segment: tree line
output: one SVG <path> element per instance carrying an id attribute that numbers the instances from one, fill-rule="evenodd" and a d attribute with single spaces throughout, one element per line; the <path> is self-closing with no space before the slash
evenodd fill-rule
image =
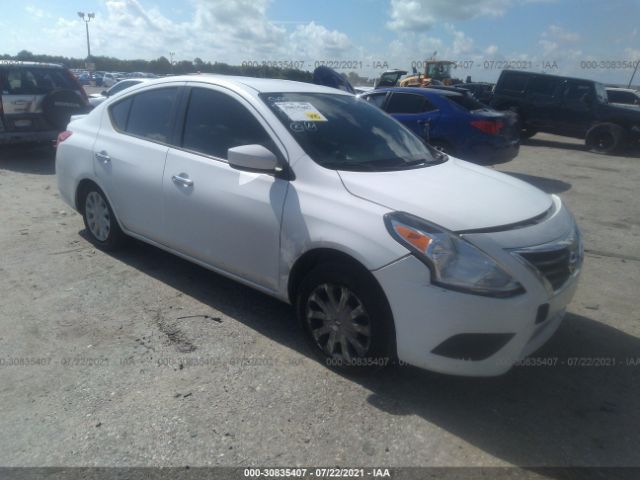
<path id="1" fill-rule="evenodd" d="M 204 61 L 200 58 L 196 57 L 193 61 L 183 60 L 172 63 L 164 56 L 151 60 L 136 59 L 132 60 L 124 60 L 112 57 L 100 56 L 92 56 L 89 61 L 95 65 L 95 71 L 120 72 L 140 72 L 153 73 L 159 75 L 196 73 L 213 73 L 256 77 L 286 79 L 307 82 L 312 82 L 312 73 L 303 70 L 262 65 L 263 66 L 250 66 L 230 65 L 226 63 Z M 87 59 L 73 58 L 62 56 L 35 54 L 27 50 L 23 50 L 14 56 L 8 54 L 0 55 L 0 60 L 9 60 L 28 61 L 61 64 L 68 68 L 77 69 L 84 69 Z M 355 72 L 349 72 L 347 77 L 353 85 L 365 85 L 370 84 L 371 80 L 360 76 Z"/>

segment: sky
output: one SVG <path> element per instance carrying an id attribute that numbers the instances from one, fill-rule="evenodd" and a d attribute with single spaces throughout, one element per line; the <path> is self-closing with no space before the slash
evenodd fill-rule
<path id="1" fill-rule="evenodd" d="M 388 68 L 409 69 L 436 54 L 436 58 L 458 62 L 453 75 L 464 80 L 470 74 L 473 80 L 494 81 L 504 66 L 594 79 L 611 83 L 627 83 L 633 70 L 633 62 L 640 60 L 640 0 L 252 0 L 28 0 L 21 2 L 0 0 L 2 7 L 0 53 L 16 54 L 19 50 L 82 58 L 87 55 L 84 25 L 76 12 L 94 12 L 96 17 L 89 23 L 92 54 L 129 59 L 140 58 L 150 60 L 173 53 L 173 61 L 195 59 L 240 64 L 244 62 L 292 62 L 309 71 L 320 62 L 328 62 L 342 72 L 355 71 L 365 77 L 375 77 Z"/>

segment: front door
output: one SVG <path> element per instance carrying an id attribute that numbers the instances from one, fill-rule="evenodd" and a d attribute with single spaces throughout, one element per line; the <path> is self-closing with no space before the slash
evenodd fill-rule
<path id="1" fill-rule="evenodd" d="M 257 118 L 246 101 L 228 92 L 212 87 L 195 87 L 190 89 L 181 137 L 176 148 L 169 148 L 163 180 L 165 227 L 167 245 L 193 258 L 274 291 L 278 287 L 280 240 L 280 226 L 283 206 L 289 182 L 270 174 L 239 171 L 231 167 L 226 160 L 228 149 L 237 146 L 253 144 L 263 145 L 282 158 L 282 154 L 262 121 Z"/>

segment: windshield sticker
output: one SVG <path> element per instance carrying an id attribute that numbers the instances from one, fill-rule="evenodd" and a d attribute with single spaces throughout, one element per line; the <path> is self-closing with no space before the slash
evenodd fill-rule
<path id="1" fill-rule="evenodd" d="M 328 121 L 310 102 L 275 102 L 274 104 L 293 121 L 314 122 L 323 122 Z"/>

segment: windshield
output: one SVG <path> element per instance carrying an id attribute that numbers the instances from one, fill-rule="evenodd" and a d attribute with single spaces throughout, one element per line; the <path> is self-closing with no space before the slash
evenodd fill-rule
<path id="1" fill-rule="evenodd" d="M 324 167 L 339 170 L 364 171 L 379 171 L 421 167 L 440 162 L 445 158 L 429 148 L 417 136 L 379 109 L 356 97 L 347 95 L 308 93 L 267 93 L 259 95 L 262 99 L 290 132 L 306 153 L 317 163 Z"/>

